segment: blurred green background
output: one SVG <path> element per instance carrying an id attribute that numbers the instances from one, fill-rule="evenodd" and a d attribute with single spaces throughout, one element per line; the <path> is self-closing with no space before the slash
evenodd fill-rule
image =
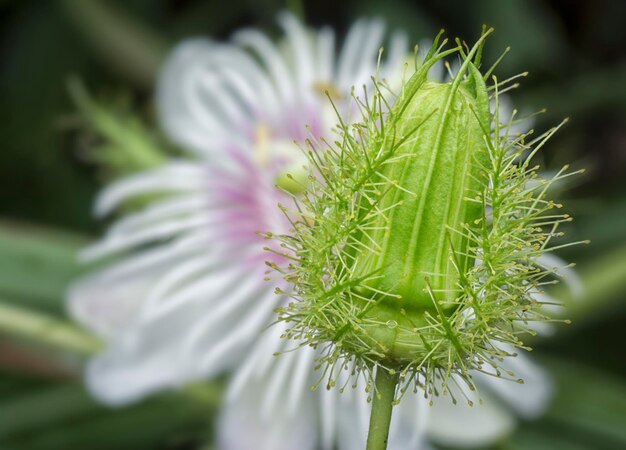
<path id="1" fill-rule="evenodd" d="M 80 370 L 89 345 L 72 348 L 74 329 L 64 316 L 63 294 L 68 282 L 80 272 L 73 252 L 102 232 L 105 224 L 96 222 L 90 214 L 95 193 L 109 179 L 122 171 L 113 152 L 102 146 L 102 137 L 89 128 L 69 93 L 68 82 L 77 76 L 95 99 L 111 108 L 123 122 L 151 142 L 163 143 L 156 131 L 152 98 L 154 78 L 167 49 L 185 37 L 203 35 L 225 40 L 237 27 L 256 26 L 276 37 L 280 35 L 275 19 L 277 12 L 289 8 L 313 26 L 330 25 L 342 33 L 360 16 L 382 16 L 391 28 L 403 28 L 415 43 L 444 27 L 450 35 L 475 40 L 483 23 L 496 27 L 496 33 L 485 51 L 492 62 L 508 44 L 513 49 L 497 70 L 501 79 L 528 69 L 522 88 L 510 94 L 521 111 L 548 110 L 536 119 L 535 128 L 543 131 L 568 116 L 572 119 L 544 151 L 544 165 L 549 169 L 568 163 L 588 171 L 563 189 L 564 202 L 576 219 L 567 231 L 572 240 L 591 239 L 592 245 L 573 247 L 560 255 L 575 262 L 586 286 L 585 298 L 572 307 L 573 324 L 535 345 L 537 357 L 557 380 L 558 393 L 546 417 L 534 423 L 524 423 L 511 438 L 495 446 L 501 449 L 626 449 L 626 203 L 626 0 L 547 0 L 407 1 L 270 1 L 130 0 L 122 1 L 62 0 L 49 2 L 0 0 L 0 449 L 174 449 L 211 448 L 212 418 L 220 403 L 220 384 L 193 386 L 180 393 L 163 395 L 129 408 L 110 411 L 95 404 L 80 386 Z M 25 322 L 48 332 L 48 343 L 35 342 L 17 325 Z M 31 308 L 26 321 L 22 308 Z"/>

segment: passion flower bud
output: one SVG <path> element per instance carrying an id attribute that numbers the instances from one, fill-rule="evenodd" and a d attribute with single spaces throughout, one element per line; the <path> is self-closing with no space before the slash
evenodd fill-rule
<path id="1" fill-rule="evenodd" d="M 487 87 L 479 69 L 482 42 L 491 31 L 487 31 L 467 54 L 460 43 L 447 51 L 436 41 L 425 60 L 395 99 L 386 99 L 377 81 L 373 98 L 358 100 L 364 121 L 348 125 L 340 121 L 341 139 L 325 151 L 319 151 L 320 143 L 310 146 L 308 167 L 313 168 L 308 192 L 294 196 L 297 214 L 291 216 L 293 227 L 291 235 L 278 237 L 292 263 L 280 270 L 293 285 L 292 302 L 278 310 L 279 319 L 290 324 L 285 336 L 321 349 L 320 363 L 330 369 L 330 386 L 337 363 L 357 373 L 363 372 L 371 383 L 375 367 L 400 376 L 403 392 L 411 381 L 425 388 L 426 393 L 436 393 L 458 374 L 472 388 L 471 369 L 500 376 L 499 363 L 506 354 L 503 344 L 526 348 L 519 338 L 527 321 L 547 320 L 537 296 L 550 273 L 540 262 L 560 223 L 570 218 L 550 211 L 560 206 L 545 198 L 549 184 L 565 176 L 563 170 L 553 179 L 542 179 L 529 162 L 555 130 L 526 143 L 527 135 L 510 136 L 511 123 L 503 126 L 497 112 L 497 93 L 504 83 Z M 452 54 L 461 56 L 462 64 L 450 83 L 428 82 L 427 73 L 434 64 Z M 496 101 L 495 115 L 490 114 L 489 92 Z"/>
<path id="2" fill-rule="evenodd" d="M 361 297 L 361 333 L 355 333 L 356 342 L 345 342 L 351 346 L 358 346 L 365 340 L 376 346 L 388 364 L 402 366 L 415 360 L 416 354 L 426 355 L 429 351 L 415 329 L 427 326 L 427 315 L 450 314 L 458 304 L 460 277 L 474 261 L 467 253 L 469 241 L 462 233 L 450 233 L 476 221 L 482 216 L 482 205 L 475 201 L 486 181 L 485 167 L 490 155 L 483 131 L 490 126 L 488 93 L 482 75 L 468 59 L 461 71 L 468 70 L 465 79 L 458 75 L 450 84 L 426 81 L 426 67 L 418 72 L 390 113 L 393 130 L 383 144 L 382 151 L 392 155 L 378 170 L 371 183 L 383 187 L 387 184 L 394 187 L 385 194 L 379 190 L 376 208 L 383 212 L 373 215 L 367 227 L 362 227 L 348 238 L 352 248 L 346 252 L 351 261 L 348 265 L 353 277 L 365 280 L 353 290 Z M 371 204 L 371 196 L 362 196 L 357 209 L 367 214 Z M 362 251 L 363 244 L 376 248 L 370 252 Z M 459 259 L 450 258 L 454 249 Z"/>

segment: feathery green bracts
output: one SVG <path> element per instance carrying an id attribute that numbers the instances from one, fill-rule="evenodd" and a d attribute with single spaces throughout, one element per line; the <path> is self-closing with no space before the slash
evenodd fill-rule
<path id="1" fill-rule="evenodd" d="M 284 336 L 320 349 L 320 363 L 333 386 L 338 369 L 350 370 L 355 376 L 364 375 L 371 386 L 374 367 L 399 375 L 398 397 L 411 385 L 424 387 L 428 395 L 446 391 L 449 383 L 461 379 L 473 390 L 472 369 L 504 377 L 499 365 L 503 358 L 515 355 L 509 348 L 526 348 L 519 335 L 530 332 L 528 322 L 552 320 L 544 314 L 538 294 L 544 284 L 554 282 L 553 270 L 542 265 L 541 256 L 555 248 L 550 245 L 561 222 L 572 220 L 566 215 L 554 212 L 561 206 L 546 198 L 549 185 L 566 176 L 565 168 L 550 180 L 539 175 L 531 159 L 558 127 L 532 140 L 531 133 L 512 135 L 515 112 L 505 125 L 498 115 L 498 93 L 507 82 L 485 85 L 493 68 L 483 75 L 480 71 L 482 45 L 490 29 L 466 52 L 460 42 L 448 50 L 438 37 L 427 56 L 391 102 L 384 81 L 375 79 L 375 92 L 356 98 L 363 120 L 356 123 L 340 122 L 340 139 L 334 143 L 311 143 L 308 153 L 312 175 L 304 195 L 294 195 L 295 208 L 282 207 L 293 223 L 293 234 L 277 237 L 291 263 L 286 267 L 270 266 L 282 272 L 293 285 L 292 302 L 278 310 L 279 318 L 289 326 Z M 460 57 L 462 65 L 447 84 L 427 80 L 429 68 L 452 55 Z M 490 113 L 490 100 L 495 106 L 495 113 Z"/>

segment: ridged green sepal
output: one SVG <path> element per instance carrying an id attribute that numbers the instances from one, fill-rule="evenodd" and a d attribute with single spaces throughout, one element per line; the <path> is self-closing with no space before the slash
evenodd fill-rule
<path id="1" fill-rule="evenodd" d="M 470 62 L 467 80 L 457 79 L 450 83 L 438 83 L 420 80 L 422 73 L 417 73 L 412 88 L 391 111 L 388 125 L 395 128 L 384 146 L 395 147 L 393 161 L 383 166 L 377 176 L 381 183 L 389 181 L 398 186 L 383 197 L 377 207 L 386 213 L 380 214 L 378 223 L 371 223 L 371 230 L 355 234 L 352 239 L 374 241 L 378 248 L 374 253 L 354 252 L 353 274 L 358 278 L 377 273 L 377 277 L 359 287 L 361 295 L 373 297 L 376 292 L 388 294 L 363 314 L 365 331 L 376 334 L 388 349 L 392 359 L 413 360 L 415 346 L 422 345 L 417 336 L 397 336 L 412 324 L 423 324 L 426 309 L 436 314 L 436 300 L 444 311 L 453 308 L 458 297 L 459 270 L 465 271 L 473 261 L 467 255 L 468 239 L 452 231 L 477 220 L 481 215 L 482 206 L 475 201 L 486 179 L 485 169 L 489 154 L 483 131 L 490 123 L 487 89 L 479 71 Z M 391 320 L 406 326 L 375 330 L 366 323 L 386 322 Z M 457 262 L 452 257 L 452 248 L 460 255 Z"/>

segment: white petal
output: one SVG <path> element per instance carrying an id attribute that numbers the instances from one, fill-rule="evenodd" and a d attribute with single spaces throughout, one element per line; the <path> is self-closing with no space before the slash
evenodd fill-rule
<path id="1" fill-rule="evenodd" d="M 216 44 L 203 39 L 194 39 L 181 43 L 166 61 L 157 86 L 157 101 L 162 125 L 167 134 L 174 142 L 207 158 L 223 152 L 235 144 L 249 143 L 255 126 L 263 117 L 276 115 L 277 107 L 276 92 L 265 73 L 253 59 L 236 46 L 225 44 Z"/>
<path id="2" fill-rule="evenodd" d="M 208 290 L 214 290 L 218 283 L 210 276 L 212 269 L 224 263 L 224 257 L 217 252 L 204 251 L 197 255 L 189 253 L 186 258 L 175 264 L 159 278 L 155 278 L 153 287 L 146 297 L 142 313 L 143 320 L 150 320 L 164 314 L 178 306 L 182 302 L 179 298 L 191 289 L 199 289 L 194 287 L 208 279 L 209 284 L 200 288 L 204 292 Z M 222 272 L 216 271 L 224 279 Z"/>
<path id="3" fill-rule="evenodd" d="M 298 98 L 298 93 L 293 83 L 293 77 L 290 73 L 282 57 L 275 46 L 268 37 L 256 30 L 249 29 L 237 32 L 234 37 L 235 42 L 245 47 L 249 47 L 255 51 L 263 62 L 265 68 L 271 75 L 273 79 L 273 83 L 282 99 L 284 103 L 291 103 Z"/>
<path id="4" fill-rule="evenodd" d="M 182 350 L 186 351 L 191 350 L 195 347 L 197 352 L 203 352 L 202 357 L 199 361 L 201 373 L 212 373 L 214 365 L 223 365 L 227 361 L 232 361 L 232 364 L 239 363 L 242 356 L 254 342 L 261 330 L 272 318 L 272 312 L 275 307 L 275 293 L 266 286 L 261 285 L 261 289 L 257 289 L 253 292 L 239 292 L 238 295 L 242 298 L 233 297 L 230 301 L 248 305 L 239 311 L 233 307 L 227 308 L 220 308 L 201 334 L 197 335 L 185 342 Z M 225 327 L 224 324 L 231 324 Z M 265 291 L 261 290 L 265 287 Z"/>
<path id="5" fill-rule="evenodd" d="M 73 318 L 100 336 L 106 339 L 110 339 L 127 326 L 132 323 L 155 279 L 161 274 L 157 271 L 147 271 L 123 281 L 111 281 L 106 272 L 98 273 L 82 279 L 71 286 L 67 295 L 67 306 L 70 313 Z"/>
<path id="6" fill-rule="evenodd" d="M 195 85 L 195 80 L 189 75 L 196 76 L 202 75 L 195 68 L 199 63 L 204 62 L 203 55 L 212 55 L 218 46 L 205 39 L 190 39 L 178 45 L 167 60 L 160 74 L 157 87 L 157 104 L 162 126 L 171 139 L 184 148 L 197 151 L 201 154 L 209 155 L 215 148 L 209 140 L 211 136 L 207 136 L 207 129 L 215 129 L 215 124 L 203 122 L 204 115 L 194 116 L 190 114 L 191 107 L 186 102 L 189 97 L 187 91 Z"/>
<path id="7" fill-rule="evenodd" d="M 361 44 L 362 46 L 359 50 L 359 55 L 352 69 L 352 72 L 347 75 L 351 81 L 352 84 L 358 88 L 362 84 L 369 84 L 371 76 L 375 75 L 378 55 L 379 50 L 383 47 L 383 41 L 385 26 L 383 21 L 375 19 L 371 21 L 367 30 L 365 38 Z"/>
<path id="8" fill-rule="evenodd" d="M 107 231 L 107 236 L 122 235 L 135 232 L 139 229 L 144 229 L 162 221 L 190 214 L 194 214 L 198 211 L 209 207 L 210 202 L 205 193 L 198 193 L 183 195 L 178 195 L 154 202 L 145 208 L 137 212 L 128 215 L 114 223 Z"/>
<path id="9" fill-rule="evenodd" d="M 393 78 L 395 74 L 403 71 L 403 67 L 402 65 L 406 58 L 409 54 L 408 49 L 408 36 L 403 32 L 395 32 L 391 38 L 389 49 L 385 54 L 386 59 L 381 70 L 382 76 L 386 78 L 389 77 Z"/>
<path id="10" fill-rule="evenodd" d="M 338 402 L 339 406 L 337 413 L 339 424 L 337 437 L 339 450 L 359 450 L 364 448 L 368 430 L 372 403 L 367 401 L 368 395 L 365 391 L 365 379 L 359 378 L 356 389 L 351 388 L 353 381 L 350 381 L 343 394 L 339 394 Z M 428 448 L 425 442 L 425 437 L 429 412 L 428 401 L 424 399 L 422 395 L 409 392 L 403 397 L 400 405 L 393 408 L 389 437 L 388 450 L 424 450 Z M 344 385 L 347 372 L 343 371 L 337 385 Z M 338 394 L 338 389 L 336 388 L 330 391 Z M 327 411 L 322 411 L 323 415 Z"/>
<path id="11" fill-rule="evenodd" d="M 320 400 L 320 414 L 321 442 L 323 450 L 332 450 L 334 447 L 335 435 L 337 427 L 337 389 L 328 390 L 324 386 L 320 386 L 317 391 L 319 392 Z"/>
<path id="12" fill-rule="evenodd" d="M 294 351 L 290 353 L 274 356 L 275 362 L 274 362 L 271 374 L 268 378 L 266 389 L 261 405 L 261 417 L 267 420 L 271 420 L 274 412 L 279 409 L 285 408 L 285 413 L 293 409 L 286 405 L 292 401 L 284 397 L 279 399 L 279 395 L 290 382 L 291 368 L 296 359 Z"/>
<path id="13" fill-rule="evenodd" d="M 315 363 L 315 351 L 309 347 L 303 347 L 296 353 L 297 359 L 291 376 L 292 378 L 291 386 L 288 393 L 289 401 L 289 407 L 288 412 L 290 415 L 297 414 L 298 412 L 299 405 L 303 395 L 310 390 L 310 379 Z"/>
<path id="14" fill-rule="evenodd" d="M 228 92 L 225 80 L 215 74 L 211 76 L 207 76 L 198 79 L 197 83 L 198 87 L 198 100 L 204 99 L 215 111 L 217 115 L 215 121 L 225 127 L 229 127 L 235 130 L 244 131 L 251 121 L 251 118 L 241 103 L 239 96 L 234 92 Z"/>
<path id="15" fill-rule="evenodd" d="M 191 259 L 203 248 L 208 248 L 209 240 L 205 229 L 201 232 L 190 234 L 149 250 L 139 252 L 108 267 L 84 277 L 72 284 L 67 294 L 67 306 L 70 313 L 79 322 L 107 339 L 120 332 L 125 327 L 134 321 L 144 302 L 170 269 L 183 261 Z"/>
<path id="16" fill-rule="evenodd" d="M 337 429 L 337 445 L 339 450 L 360 450 L 365 448 L 368 428 L 368 423 L 371 406 L 367 401 L 368 394 L 364 390 L 364 385 L 360 383 L 354 390 L 351 385 L 347 387 L 343 394 L 338 394 L 339 390 L 335 388 L 331 390 L 334 394 L 339 396 L 337 416 L 338 420 Z"/>
<path id="17" fill-rule="evenodd" d="M 256 116 L 258 120 L 262 119 L 267 116 L 275 116 L 281 114 L 281 106 L 276 88 L 273 86 L 267 73 L 252 57 L 241 49 L 236 47 L 224 48 L 219 55 L 221 68 L 220 72 L 226 81 L 231 82 L 231 73 L 237 73 L 240 80 L 245 81 L 246 85 L 252 89 L 254 93 L 254 97 L 245 96 L 243 92 L 234 85 L 232 91 L 246 100 L 257 105 Z"/>
<path id="18" fill-rule="evenodd" d="M 259 92 L 262 88 L 250 73 L 241 73 L 239 68 L 226 66 L 220 69 L 224 79 L 224 82 L 228 84 L 233 93 L 240 97 L 241 101 L 252 114 L 257 121 L 261 121 L 264 116 L 271 115 L 272 109 L 269 109 L 265 99 L 268 95 L 263 95 L 263 91 Z M 266 91 L 269 90 L 269 95 L 274 94 L 266 77 L 259 72 L 256 77 L 264 80 L 266 85 Z"/>
<path id="19" fill-rule="evenodd" d="M 242 356 L 260 330 L 268 321 L 268 316 L 274 305 L 265 298 L 257 298 L 254 294 L 254 285 L 264 288 L 262 278 L 256 273 L 244 273 L 241 268 L 228 265 L 218 271 L 212 270 L 209 278 L 216 282 L 220 281 L 220 286 L 204 285 L 204 289 L 195 291 L 193 298 L 163 316 L 153 316 L 148 320 L 140 316 L 111 342 L 107 350 L 92 361 L 88 374 L 89 385 L 94 395 L 105 403 L 122 404 L 133 401 L 159 390 L 175 387 L 191 380 L 213 376 L 241 361 Z M 235 314 L 226 315 L 219 313 L 212 315 L 213 309 L 230 303 L 243 304 L 248 302 L 255 306 Z M 211 333 L 210 342 L 204 341 L 204 346 L 185 349 L 185 342 L 194 341 L 199 332 Z M 239 282 L 240 289 L 229 293 L 225 291 Z M 251 278 L 245 283 L 241 283 L 245 276 Z M 233 337 L 237 346 L 232 345 Z M 229 303 L 222 302 L 227 297 Z M 218 359 L 213 355 L 222 355 Z M 212 358 L 209 364 L 207 358 Z"/>
<path id="20" fill-rule="evenodd" d="M 273 401 L 271 405 L 271 412 L 263 411 L 267 406 L 267 393 L 275 391 L 280 392 L 285 377 L 277 377 L 274 370 L 264 376 L 249 379 L 237 395 L 230 397 L 222 411 L 218 424 L 219 448 L 223 450 L 246 450 L 250 449 L 261 450 L 304 450 L 317 448 L 317 428 L 316 411 L 314 407 L 314 393 L 309 390 L 301 395 L 298 404 L 297 412 L 293 415 L 289 412 L 291 408 L 287 401 Z M 286 362 L 285 368 L 291 364 Z"/>
<path id="21" fill-rule="evenodd" d="M 335 50 L 334 46 L 335 44 L 335 36 L 333 31 L 327 27 L 318 32 L 317 39 L 317 60 L 318 80 L 323 83 L 324 82 L 330 83 L 332 79 L 332 75 L 334 70 Z"/>
<path id="22" fill-rule="evenodd" d="M 141 360 L 133 355 L 120 355 L 114 346 L 94 358 L 89 362 L 86 373 L 87 386 L 92 395 L 100 401 L 111 406 L 120 406 L 136 401 L 165 387 L 172 387 L 180 385 L 184 379 L 180 366 L 176 364 L 176 350 L 172 348 L 164 348 L 157 352 L 141 355 Z"/>
<path id="23" fill-rule="evenodd" d="M 400 404 L 393 409 L 389 439 L 388 450 L 423 450 L 425 445 L 425 433 L 427 428 L 428 414 L 429 410 L 428 401 L 421 392 L 415 393 L 410 390 L 402 397 Z"/>
<path id="24" fill-rule="evenodd" d="M 310 41 L 302 24 L 291 14 L 284 13 L 279 16 L 279 20 L 286 33 L 286 38 L 290 45 L 291 49 L 291 56 L 295 62 L 295 66 L 298 83 L 298 89 L 301 95 L 310 93 L 315 73 L 313 55 Z"/>
<path id="25" fill-rule="evenodd" d="M 354 85 L 354 80 L 349 77 L 352 73 L 352 68 L 359 56 L 359 47 L 367 31 L 367 23 L 363 20 L 359 20 L 352 25 L 347 35 L 339 57 L 337 71 L 335 80 L 339 87 L 339 88 L 344 89 L 349 88 Z"/>
<path id="26" fill-rule="evenodd" d="M 181 101 L 186 105 L 189 110 L 189 116 L 194 118 L 198 122 L 198 126 L 203 129 L 206 135 L 214 137 L 220 134 L 220 130 L 231 128 L 230 124 L 222 117 L 212 101 L 213 97 L 211 94 L 216 92 L 216 77 L 212 74 L 206 74 L 198 67 L 194 67 L 186 81 L 186 89 L 181 91 Z M 192 79 L 194 72 L 199 72 L 200 74 Z"/>
<path id="27" fill-rule="evenodd" d="M 457 395 L 458 403 L 454 406 L 449 396 L 433 398 L 434 404 L 428 409 L 427 436 L 436 444 L 464 448 L 486 446 L 493 443 L 511 433 L 515 426 L 515 419 L 507 410 L 502 407 L 490 396 L 482 391 L 480 395 L 483 400 L 483 405 L 478 403 L 476 396 L 466 392 L 475 404 L 470 407 L 461 395 Z"/>
<path id="28" fill-rule="evenodd" d="M 226 399 L 230 401 L 241 395 L 243 390 L 250 380 L 250 379 L 264 377 L 274 361 L 273 356 L 275 352 L 280 350 L 285 342 L 280 337 L 284 329 L 284 323 L 279 323 L 270 327 L 261 334 L 252 349 L 246 357 L 233 376 L 228 389 Z"/>
<path id="29" fill-rule="evenodd" d="M 163 223 L 158 223 L 144 229 L 122 235 L 107 236 L 101 241 L 82 251 L 80 255 L 84 260 L 94 260 L 99 258 L 163 239 L 171 238 L 184 233 L 188 233 L 201 228 L 207 228 L 215 219 L 205 214 L 205 211 L 198 211 L 198 213 L 192 216 L 173 219 Z"/>
<path id="30" fill-rule="evenodd" d="M 482 374 L 475 375 L 477 382 L 487 386 L 508 404 L 512 409 L 525 418 L 532 419 L 537 417 L 544 413 L 552 397 L 553 391 L 552 383 L 547 373 L 522 353 L 514 357 L 507 357 L 501 364 L 503 369 L 514 373 L 514 378 L 524 380 L 523 384 Z M 506 351 L 514 351 L 510 348 L 505 348 Z"/>
<path id="31" fill-rule="evenodd" d="M 233 292 L 231 288 L 241 281 L 246 270 L 238 265 L 238 260 L 236 256 L 226 255 L 214 249 L 204 249 L 197 255 L 191 255 L 185 260 L 170 268 L 164 276 L 154 282 L 154 288 L 148 295 L 140 316 L 137 321 L 137 325 L 145 325 L 153 321 L 160 320 L 173 311 L 184 307 L 195 302 L 202 302 L 208 308 L 212 308 L 214 302 L 219 302 L 223 295 Z M 262 278 L 258 277 L 255 282 L 262 286 Z M 253 277 L 249 274 L 246 274 L 246 281 Z"/>
<path id="32" fill-rule="evenodd" d="M 197 191 L 201 190 L 202 182 L 205 178 L 206 174 L 203 167 L 197 164 L 178 161 L 169 163 L 165 166 L 122 179 L 107 186 L 98 197 L 95 208 L 96 214 L 101 216 L 109 213 L 122 202 L 138 195 L 157 193 L 182 192 Z"/>
<path id="33" fill-rule="evenodd" d="M 582 297 L 584 293 L 584 287 L 582 281 L 575 270 L 569 267 L 565 267 L 566 263 L 562 259 L 555 255 L 550 253 L 546 253 L 537 258 L 537 262 L 547 269 L 554 270 L 556 275 L 561 278 L 566 285 L 570 290 L 573 296 L 576 298 Z"/>

